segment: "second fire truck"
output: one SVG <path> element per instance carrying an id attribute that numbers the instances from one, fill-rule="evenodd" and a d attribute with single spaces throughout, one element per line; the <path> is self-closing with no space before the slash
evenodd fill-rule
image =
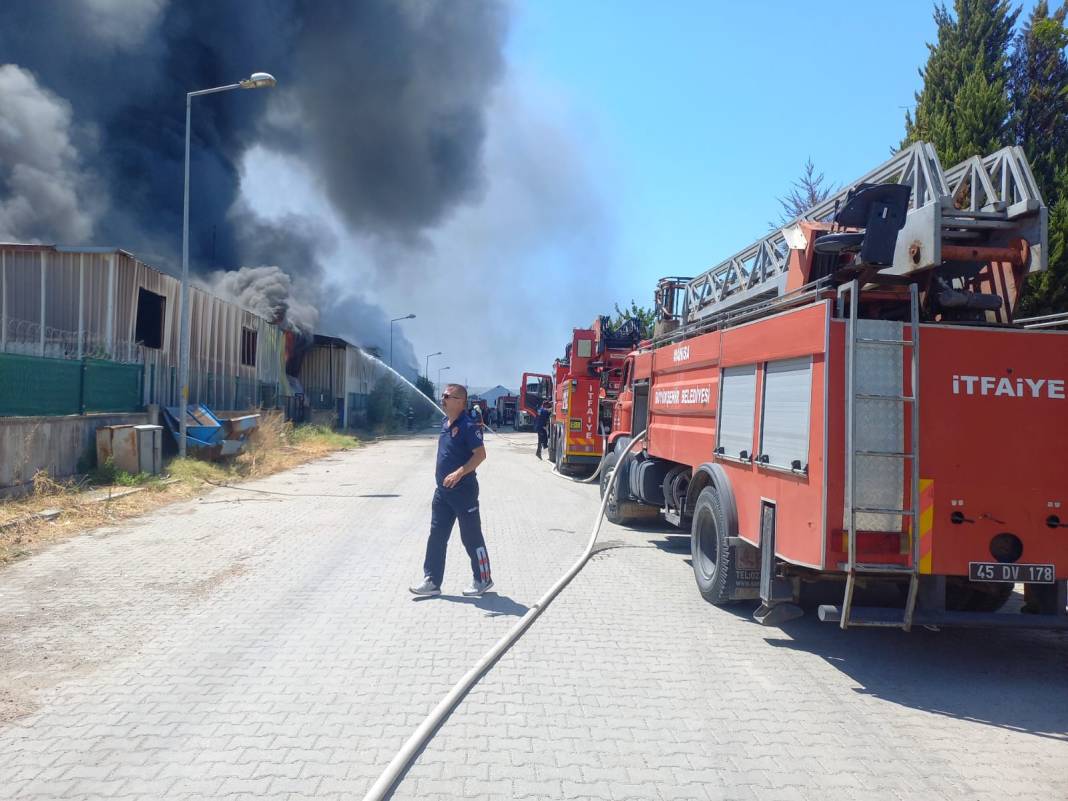
<path id="1" fill-rule="evenodd" d="M 643 333 L 639 320 L 628 318 L 613 326 L 608 316 L 600 316 L 590 328 L 573 329 L 571 342 L 565 347 L 564 357 L 555 361 L 554 368 L 555 395 L 549 434 L 549 458 L 563 474 L 584 468 L 594 469 L 604 455 L 605 439 L 611 428 L 613 407 L 622 385 L 624 363 L 629 353 L 639 344 Z"/>

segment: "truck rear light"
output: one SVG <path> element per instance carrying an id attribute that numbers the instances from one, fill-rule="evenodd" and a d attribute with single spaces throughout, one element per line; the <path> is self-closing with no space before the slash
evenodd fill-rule
<path id="1" fill-rule="evenodd" d="M 1010 533 L 1001 533 L 991 538 L 989 549 L 993 558 L 1000 563 L 1013 563 L 1018 561 L 1023 554 L 1023 544 L 1019 537 Z"/>

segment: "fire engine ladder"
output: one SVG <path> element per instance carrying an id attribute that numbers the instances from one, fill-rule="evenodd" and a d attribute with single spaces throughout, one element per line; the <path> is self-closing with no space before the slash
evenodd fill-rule
<path id="1" fill-rule="evenodd" d="M 874 321 L 858 320 L 860 284 L 854 280 L 838 288 L 839 317 L 843 316 L 848 302 L 846 349 L 846 447 L 845 523 L 847 540 L 846 586 L 839 621 L 842 629 L 852 626 L 900 627 L 909 632 L 913 621 L 919 585 L 919 410 L 919 305 L 917 283 L 909 284 L 909 319 L 902 324 Z M 851 620 L 852 603 L 858 574 L 871 574 L 881 576 L 909 576 L 909 588 L 901 620 L 881 621 L 859 619 Z M 908 520 L 909 542 L 908 564 L 883 564 L 857 561 L 857 536 L 858 518 L 867 519 Z M 910 502 L 901 509 L 858 504 L 858 459 L 864 459 L 867 466 L 876 461 L 886 462 L 893 466 L 890 474 L 903 482 L 906 463 L 909 468 L 910 479 L 908 492 L 903 485 L 898 496 L 903 502 L 907 496 Z M 858 415 L 858 409 L 892 406 L 896 420 L 903 424 L 905 416 L 900 404 L 910 407 L 910 446 L 909 450 L 858 448 L 858 426 L 871 425 L 878 412 Z M 902 355 L 901 362 L 889 360 L 890 367 L 903 377 L 906 359 L 911 380 L 908 392 L 878 392 L 858 391 L 858 361 L 875 349 L 898 349 Z M 880 326 L 910 331 L 907 339 L 898 334 L 891 336 L 878 333 Z M 897 441 L 903 442 L 905 438 L 903 431 Z"/>
<path id="2" fill-rule="evenodd" d="M 728 310 L 769 301 L 785 294 L 790 248 L 799 246 L 797 242 L 791 243 L 791 229 L 802 220 L 830 220 L 855 186 L 864 183 L 900 183 L 909 185 L 913 188 L 909 208 L 910 212 L 932 203 L 949 203 L 950 191 L 933 145 L 925 142 L 916 142 L 896 154 L 884 163 L 783 226 L 774 230 L 721 263 L 686 281 L 682 310 L 683 326 L 692 325 Z"/>

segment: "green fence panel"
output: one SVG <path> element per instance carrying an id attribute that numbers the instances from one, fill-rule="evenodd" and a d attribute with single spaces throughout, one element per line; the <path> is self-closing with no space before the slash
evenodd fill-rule
<path id="1" fill-rule="evenodd" d="M 80 408 L 81 362 L 76 361 L 0 353 L 0 416 L 38 416 L 79 414 Z"/>
<path id="2" fill-rule="evenodd" d="M 85 359 L 84 404 L 85 412 L 135 412 L 143 409 L 142 396 L 142 366 L 116 363 L 108 361 Z"/>

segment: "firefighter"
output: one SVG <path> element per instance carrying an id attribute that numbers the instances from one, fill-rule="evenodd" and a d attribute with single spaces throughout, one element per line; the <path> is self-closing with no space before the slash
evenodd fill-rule
<path id="1" fill-rule="evenodd" d="M 548 433 L 549 421 L 551 414 L 551 401 L 545 400 L 539 410 L 535 426 L 537 431 L 538 439 L 536 454 L 537 458 L 542 459 L 542 447 L 548 448 Z"/>
<path id="2" fill-rule="evenodd" d="M 474 423 L 478 426 L 480 431 L 484 428 L 484 421 L 481 407 L 476 402 L 471 410 L 471 417 Z"/>
<path id="3" fill-rule="evenodd" d="M 462 592 L 466 596 L 480 596 L 493 586 L 488 555 L 481 527 L 479 508 L 479 487 L 474 470 L 486 459 L 482 430 L 466 412 L 467 392 L 463 385 L 448 384 L 442 396 L 442 404 L 447 416 L 442 425 L 437 451 L 436 478 L 437 487 L 433 496 L 431 522 L 424 563 L 424 581 L 409 589 L 417 596 L 440 596 L 446 560 L 447 546 L 454 523 L 459 522 L 461 539 L 469 557 L 473 574 L 472 584 Z"/>

